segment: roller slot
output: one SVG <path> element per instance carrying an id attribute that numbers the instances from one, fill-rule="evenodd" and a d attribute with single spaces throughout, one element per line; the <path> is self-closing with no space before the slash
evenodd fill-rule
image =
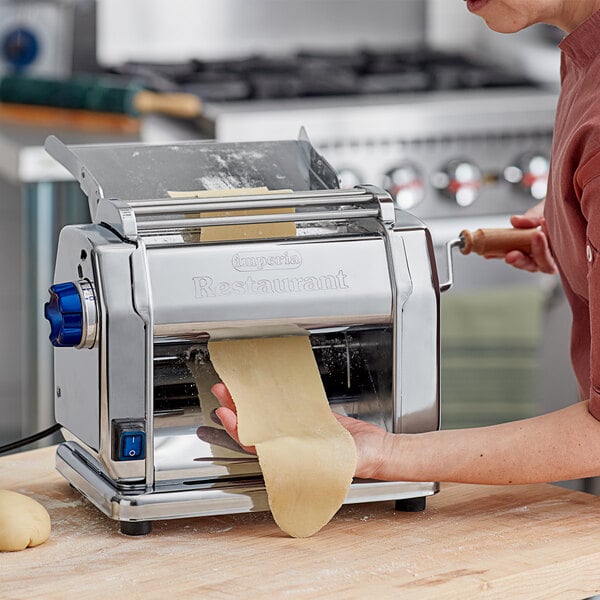
<path id="1" fill-rule="evenodd" d="M 390 346 L 388 330 L 359 330 L 349 333 L 311 334 L 311 342 L 325 391 L 331 405 L 339 412 L 353 416 L 359 415 L 381 425 L 383 421 L 382 401 L 389 393 L 389 386 L 383 383 L 389 378 L 389 362 L 380 359 L 381 350 Z M 178 418 L 182 425 L 191 418 L 196 420 L 198 424 L 213 424 L 209 415 L 202 415 L 200 395 L 210 396 L 210 387 L 219 380 L 210 361 L 206 342 L 193 344 L 181 342 L 176 344 L 156 344 L 154 363 L 155 409 L 154 414 L 157 419 L 157 426 L 161 426 L 161 421 L 169 417 L 169 426 L 176 425 Z M 193 363 L 197 378 L 199 372 L 203 389 L 200 393 L 191 369 Z"/>

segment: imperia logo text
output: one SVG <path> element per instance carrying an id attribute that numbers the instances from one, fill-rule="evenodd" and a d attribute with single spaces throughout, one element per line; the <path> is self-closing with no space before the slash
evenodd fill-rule
<path id="1" fill-rule="evenodd" d="M 298 269 L 302 264 L 302 258 L 298 251 L 292 250 L 287 250 L 283 251 L 247 252 L 236 253 L 232 258 L 232 265 L 235 270 L 239 272 L 250 272 L 271 270 Z"/>

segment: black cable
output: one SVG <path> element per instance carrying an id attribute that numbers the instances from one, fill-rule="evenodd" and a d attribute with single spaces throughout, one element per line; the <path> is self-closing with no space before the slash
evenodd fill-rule
<path id="1" fill-rule="evenodd" d="M 14 450 L 32 443 L 44 438 L 53 434 L 60 430 L 61 425 L 57 423 L 52 426 L 44 430 L 25 438 L 13 442 L 2 446 L 0 446 L 0 454 L 2 454 Z"/>

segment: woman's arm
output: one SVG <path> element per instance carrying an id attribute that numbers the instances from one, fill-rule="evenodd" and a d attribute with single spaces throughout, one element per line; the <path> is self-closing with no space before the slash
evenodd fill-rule
<path id="1" fill-rule="evenodd" d="M 436 431 L 417 434 L 391 434 L 371 424 L 347 417 L 336 415 L 339 421 L 353 436 L 357 450 L 356 477 L 387 480 L 422 481 L 438 481 L 487 484 L 512 484 L 546 482 L 600 475 L 600 423 L 588 411 L 587 402 L 579 402 L 564 409 L 545 415 L 488 427 Z M 237 439 L 237 419 L 233 402 L 224 384 L 217 384 L 212 390 L 223 405 L 216 413 L 231 436 Z"/>
<path id="2" fill-rule="evenodd" d="M 486 484 L 509 484 L 547 482 L 600 475 L 600 423 L 588 411 L 587 402 L 579 402 L 564 409 L 537 417 L 486 427 L 436 431 L 418 434 L 383 434 L 373 431 L 372 426 L 343 417 L 339 420 L 354 436 L 359 457 L 357 476 L 388 480 L 427 481 L 445 481 Z M 381 448 L 374 454 L 373 448 Z"/>

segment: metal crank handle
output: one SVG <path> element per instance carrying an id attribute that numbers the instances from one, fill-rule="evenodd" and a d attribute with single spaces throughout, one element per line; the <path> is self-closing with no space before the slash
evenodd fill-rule
<path id="1" fill-rule="evenodd" d="M 455 247 L 461 248 L 462 244 L 462 238 L 458 238 L 448 241 L 446 244 L 446 254 L 447 274 L 447 278 L 445 282 L 440 283 L 440 292 L 445 292 L 452 288 L 454 282 L 453 271 L 453 256 L 452 252 Z"/>
<path id="2" fill-rule="evenodd" d="M 475 253 L 487 258 L 496 258 L 503 257 L 509 252 L 513 250 L 518 250 L 526 254 L 531 254 L 532 249 L 531 244 L 533 234 L 539 230 L 536 228 L 525 229 L 511 228 L 501 228 L 497 229 L 479 229 L 473 232 L 464 229 L 460 234 L 460 243 L 459 247 L 462 254 L 467 255 L 471 253 Z"/>
<path id="3" fill-rule="evenodd" d="M 440 291 L 445 292 L 453 286 L 453 265 L 452 252 L 453 248 L 458 247 L 464 256 L 474 252 L 486 258 L 498 258 L 503 257 L 512 250 L 518 250 L 527 254 L 531 254 L 531 241 L 534 232 L 539 230 L 535 228 L 523 229 L 514 228 L 478 229 L 473 232 L 463 229 L 458 238 L 450 241 L 446 245 L 446 252 L 448 272 L 447 280 L 440 285 Z"/>

